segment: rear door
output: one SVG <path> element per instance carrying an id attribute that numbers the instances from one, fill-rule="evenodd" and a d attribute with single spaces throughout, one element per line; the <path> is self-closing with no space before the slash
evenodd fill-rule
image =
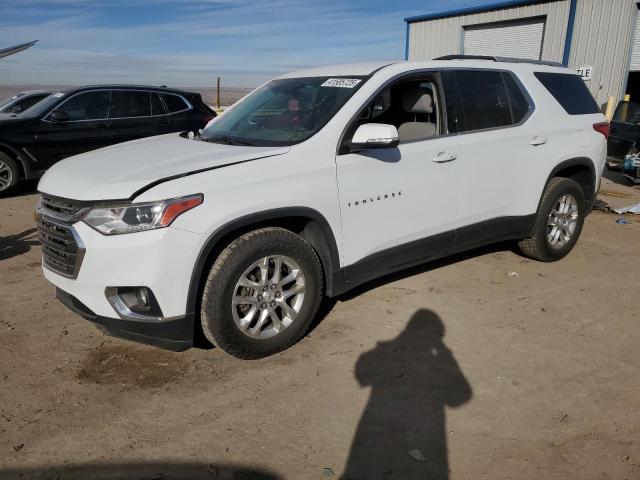
<path id="1" fill-rule="evenodd" d="M 71 96 L 43 118 L 38 127 L 33 145 L 34 156 L 43 163 L 45 168 L 59 160 L 67 157 L 107 146 L 111 143 L 108 115 L 111 94 L 111 90 L 94 90 L 76 94 Z M 57 111 L 62 112 L 66 120 L 62 121 L 54 121 L 52 113 Z"/>
<path id="2" fill-rule="evenodd" d="M 536 159 L 548 149 L 545 132 L 526 121 L 533 110 L 533 105 L 518 79 L 511 72 L 479 69 L 475 70 L 454 70 L 445 72 L 450 88 L 457 88 L 461 107 L 456 120 L 460 126 L 459 142 L 462 148 L 460 213 L 463 226 L 456 234 L 456 246 L 484 243 L 499 238 L 511 230 L 520 228 L 518 217 L 531 213 L 523 202 L 527 195 L 521 186 L 526 183 L 529 170 L 537 168 Z M 453 92 L 446 93 L 453 96 Z"/>
<path id="3" fill-rule="evenodd" d="M 141 90 L 114 90 L 111 102 L 109 117 L 113 144 L 120 143 L 150 136 L 166 133 L 166 116 L 162 115 L 157 117 L 152 115 L 152 92 Z"/>

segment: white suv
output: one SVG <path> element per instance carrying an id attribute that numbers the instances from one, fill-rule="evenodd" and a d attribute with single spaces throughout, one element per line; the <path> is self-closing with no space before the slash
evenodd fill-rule
<path id="1" fill-rule="evenodd" d="M 177 350 L 191 347 L 199 334 L 235 357 L 258 358 L 280 351 L 302 338 L 312 322 L 323 296 L 333 297 L 376 277 L 455 252 L 498 241 L 516 239 L 525 255 L 545 262 L 563 258 L 574 246 L 593 203 L 605 161 L 608 126 L 580 77 L 569 69 L 539 63 L 446 57 L 435 61 L 340 65 L 286 74 L 258 88 L 198 133 L 170 134 L 121 144 L 67 159 L 52 167 L 40 181 L 41 201 L 37 209 L 45 277 L 57 287 L 57 297 L 78 314 L 98 324 L 109 333 Z"/>

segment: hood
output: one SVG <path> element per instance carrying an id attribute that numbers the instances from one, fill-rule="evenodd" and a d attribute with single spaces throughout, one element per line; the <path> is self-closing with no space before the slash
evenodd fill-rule
<path id="1" fill-rule="evenodd" d="M 29 117 L 21 116 L 20 114 L 12 113 L 0 113 L 0 134 L 3 129 L 29 123 L 32 119 Z"/>
<path id="2" fill-rule="evenodd" d="M 290 147 L 251 147 L 227 145 L 186 139 L 177 134 L 168 134 L 115 145 L 62 160 L 49 169 L 40 181 L 38 188 L 41 192 L 60 197 L 84 201 L 103 200 L 119 200 L 131 198 L 147 186 L 177 177 L 205 170 L 218 168 L 255 159 L 283 154 L 289 151 Z"/>

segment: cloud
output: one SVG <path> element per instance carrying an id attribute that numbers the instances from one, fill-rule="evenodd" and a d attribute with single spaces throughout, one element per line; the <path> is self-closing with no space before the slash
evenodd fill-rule
<path id="1" fill-rule="evenodd" d="M 222 75 L 224 84 L 238 86 L 254 86 L 275 75 L 287 71 L 316 65 L 385 59 L 402 59 L 404 51 L 404 16 L 424 12 L 423 2 L 415 1 L 399 3 L 376 0 L 273 1 L 227 0 L 194 1 L 190 0 L 116 0 L 94 1 L 70 0 L 24 0 L 20 2 L 0 0 L 0 46 L 36 39 L 41 40 L 37 46 L 28 51 L 0 61 L 0 78 L 3 83 L 67 83 L 71 84 L 111 82 L 166 84 L 193 86 L 213 84 L 216 75 Z M 430 1 L 432 7 L 455 7 L 468 1 Z"/>

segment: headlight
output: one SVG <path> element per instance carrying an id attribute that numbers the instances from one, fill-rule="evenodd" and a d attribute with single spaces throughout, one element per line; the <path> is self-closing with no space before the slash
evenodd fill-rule
<path id="1" fill-rule="evenodd" d="M 167 227 L 181 214 L 203 203 L 203 194 L 147 203 L 110 205 L 91 209 L 82 220 L 87 224 L 104 235 L 113 235 L 131 233 Z"/>

